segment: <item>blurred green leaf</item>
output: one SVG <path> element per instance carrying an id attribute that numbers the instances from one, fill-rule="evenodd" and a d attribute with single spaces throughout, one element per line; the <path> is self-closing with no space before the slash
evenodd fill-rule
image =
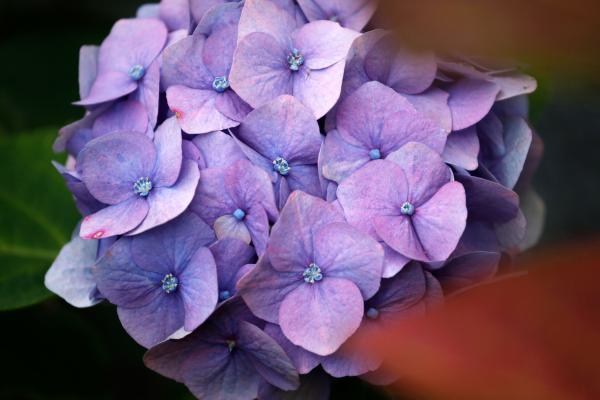
<path id="1" fill-rule="evenodd" d="M 57 132 L 54 128 L 23 134 L 0 136 L 0 310 L 19 308 L 36 303 L 49 297 L 51 293 L 44 287 L 43 278 L 59 250 L 69 239 L 78 218 L 72 199 L 61 177 L 52 166 L 50 160 L 58 158 L 52 153 L 51 145 Z"/>

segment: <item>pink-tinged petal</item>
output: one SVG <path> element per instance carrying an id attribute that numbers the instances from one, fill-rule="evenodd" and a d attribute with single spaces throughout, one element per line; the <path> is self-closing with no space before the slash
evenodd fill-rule
<path id="1" fill-rule="evenodd" d="M 242 2 L 227 0 L 191 0 L 192 11 L 199 2 L 205 3 L 205 5 L 209 5 L 205 14 L 199 19 L 197 19 L 198 25 L 194 32 L 207 36 L 219 30 L 233 26 L 238 26 L 242 10 L 244 5 Z"/>
<path id="2" fill-rule="evenodd" d="M 193 89 L 183 86 L 171 86 L 167 91 L 167 99 L 169 106 L 175 113 L 182 130 L 187 133 L 192 134 L 199 134 L 231 128 L 240 124 L 236 121 L 230 119 L 218 111 L 214 105 L 219 94 L 212 89 L 205 90 L 201 89 Z"/>
<path id="3" fill-rule="evenodd" d="M 374 216 L 372 224 L 377 235 L 388 245 L 394 250 L 398 252 L 405 257 L 416 260 L 429 261 L 428 257 L 421 241 L 414 228 L 410 217 L 402 215 L 394 215 L 396 216 Z"/>
<path id="4" fill-rule="evenodd" d="M 364 299 L 368 299 L 374 295 L 379 288 L 381 278 L 384 256 L 383 248 L 371 237 L 357 230 L 346 223 L 331 223 L 317 231 L 314 239 L 315 253 L 315 263 L 322 269 L 325 279 L 332 278 L 346 279 L 354 283 L 360 290 Z"/>
<path id="5" fill-rule="evenodd" d="M 156 158 L 156 151 L 152 142 L 144 134 L 131 132 L 129 133 L 114 133 L 100 137 L 89 142 L 79 155 L 77 161 L 77 167 L 83 182 L 94 197 L 105 204 L 117 204 L 135 195 L 133 185 L 140 177 L 150 177 Z"/>
<path id="6" fill-rule="evenodd" d="M 85 98 L 72 104 L 86 106 L 96 105 L 120 98 L 134 92 L 139 84 L 131 79 L 126 72 L 114 71 L 109 71 L 97 76 L 97 77 Z"/>
<path id="7" fill-rule="evenodd" d="M 462 185 L 457 182 L 451 182 L 442 187 L 430 200 L 418 208 L 415 214 L 412 218 L 413 225 L 427 255 L 428 260 L 433 261 L 441 261 L 447 259 L 448 257 L 456 247 L 460 238 L 464 231 L 466 224 L 467 212 L 465 195 L 465 191 Z"/>
<path id="8" fill-rule="evenodd" d="M 400 150 L 396 151 L 388 156 L 387 160 L 394 162 L 402 168 L 405 174 L 408 184 L 408 201 L 417 208 L 422 204 L 427 201 L 444 185 L 452 179 L 452 174 L 450 169 L 444 162 L 439 153 L 420 143 L 412 142 L 403 146 Z"/>
<path id="9" fill-rule="evenodd" d="M 256 249 L 257 255 L 262 256 L 266 250 L 267 244 L 269 237 L 269 219 L 266 211 L 260 206 L 256 205 L 250 209 L 244 221 L 252 239 L 252 242 Z"/>
<path id="10" fill-rule="evenodd" d="M 173 31 L 182 29 L 189 30 L 191 19 L 191 14 L 189 0 L 161 0 L 159 7 L 159 17 L 166 25 L 169 30 Z"/>
<path id="11" fill-rule="evenodd" d="M 253 109 L 245 102 L 232 90 L 228 90 L 218 95 L 215 101 L 215 106 L 218 111 L 226 117 L 234 121 L 242 122 Z"/>
<path id="12" fill-rule="evenodd" d="M 430 87 L 436 76 L 437 66 L 434 55 L 430 53 L 416 53 L 404 48 L 398 48 L 391 37 L 388 36 L 381 39 L 371 50 L 366 58 L 364 66 L 367 74 L 371 80 L 376 80 L 385 84 L 400 93 L 413 94 L 421 93 Z"/>
<path id="13" fill-rule="evenodd" d="M 316 70 L 302 69 L 292 75 L 293 84 L 293 95 L 311 110 L 317 120 L 324 116 L 334 107 L 340 96 L 344 70 L 345 66 L 345 61 L 340 61 L 324 69 Z"/>
<path id="14" fill-rule="evenodd" d="M 132 308 L 118 307 L 117 310 L 120 321 L 127 333 L 139 344 L 147 348 L 154 346 L 165 340 L 182 327 L 184 320 L 184 310 L 181 298 L 178 296 L 170 296 L 165 293 L 161 293 L 161 295 L 155 297 L 149 304 L 136 308 Z"/>
<path id="15" fill-rule="evenodd" d="M 326 135 L 322 149 L 321 157 L 322 159 L 322 173 L 325 178 L 340 183 L 346 178 L 366 164 L 370 161 L 369 150 L 361 146 L 356 146 L 345 141 L 341 136 L 337 130 L 333 130 Z"/>
<path id="16" fill-rule="evenodd" d="M 157 159 L 153 175 L 153 185 L 156 187 L 171 186 L 177 181 L 180 173 L 182 162 L 182 139 L 181 130 L 176 119 L 172 117 L 161 124 L 155 132 L 154 142 L 157 152 Z"/>
<path id="17" fill-rule="evenodd" d="M 472 171 L 478 168 L 478 158 L 480 147 L 479 139 L 477 135 L 477 131 L 474 126 L 464 130 L 452 132 L 448 137 L 442 156 L 445 162 L 465 169 L 469 171 Z"/>
<path id="18" fill-rule="evenodd" d="M 321 357 L 304 349 L 304 348 L 297 346 L 290 342 L 285 336 L 278 325 L 267 323 L 264 329 L 265 332 L 270 336 L 280 345 L 291 360 L 297 370 L 301 374 L 307 374 L 317 367 L 320 363 Z"/>
<path id="19" fill-rule="evenodd" d="M 148 115 L 143 104 L 133 99 L 130 99 L 125 101 L 116 103 L 96 118 L 92 127 L 94 138 L 105 134 L 117 132 L 136 132 L 145 133 L 148 128 Z"/>
<path id="20" fill-rule="evenodd" d="M 223 215 L 215 220 L 214 227 L 215 232 L 219 240 L 227 238 L 240 240 L 247 244 L 251 244 L 252 238 L 249 230 L 245 223 L 236 219 L 233 215 Z"/>
<path id="21" fill-rule="evenodd" d="M 238 293 L 243 299 L 253 313 L 259 318 L 275 324 L 279 324 L 279 311 L 281 303 L 289 293 L 299 286 L 307 284 L 302 280 L 302 275 L 297 272 L 285 272 L 275 271 L 266 256 L 261 258 L 253 269 L 241 278 L 237 285 Z"/>
<path id="22" fill-rule="evenodd" d="M 482 120 L 491 109 L 496 99 L 500 89 L 495 83 L 486 81 L 465 78 L 460 80 L 448 87 L 448 91 L 450 95 L 448 103 L 452 114 L 453 124 L 453 131 L 462 130 L 471 126 Z"/>
<path id="23" fill-rule="evenodd" d="M 433 121 L 415 112 L 401 111 L 387 117 L 380 134 L 381 141 L 381 145 L 380 149 L 384 154 L 388 154 L 398 149 L 409 142 L 416 142 L 421 143 L 440 154 L 442 153 L 447 139 L 446 132 Z"/>
<path id="24" fill-rule="evenodd" d="M 84 98 L 87 97 L 96 78 L 97 74 L 97 69 L 99 46 L 87 45 L 80 48 L 79 57 L 79 90 L 80 98 Z"/>
<path id="25" fill-rule="evenodd" d="M 293 32 L 299 25 L 295 15 L 297 6 L 293 2 L 266 0 L 247 0 L 244 5 L 240 19 L 238 30 L 238 40 L 241 41 L 250 34 L 259 32 L 267 34 L 281 41 L 281 45 L 289 45 L 288 40 Z"/>
<path id="26" fill-rule="evenodd" d="M 289 187 L 288 180 L 282 177 L 278 177 L 275 183 L 274 187 L 276 198 L 277 205 L 278 209 L 282 209 L 285 205 L 289 197 L 291 192 Z"/>
<path id="27" fill-rule="evenodd" d="M 398 215 L 398 209 L 408 199 L 409 191 L 405 174 L 401 167 L 392 162 L 384 160 L 376 160 L 369 163 L 342 182 L 337 191 L 338 200 L 343 208 L 346 218 L 352 225 L 376 238 L 378 237 L 373 224 L 374 219 L 379 216 L 385 216 L 382 218 L 393 218 L 388 216 Z"/>
<path id="28" fill-rule="evenodd" d="M 302 192 L 298 191 L 291 194 L 286 205 L 283 209 L 277 222 L 272 230 L 268 246 L 268 252 L 270 260 L 274 268 L 279 271 L 294 271 L 302 273 L 313 261 L 314 249 L 314 240 L 316 232 L 322 227 L 333 222 L 344 222 L 344 217 L 335 206 L 325 201 Z"/>
<path id="29" fill-rule="evenodd" d="M 254 325 L 245 321 L 241 321 L 238 326 L 239 346 L 249 358 L 251 363 L 261 376 L 270 383 L 284 390 L 293 390 L 298 388 L 299 384 L 299 379 L 298 374 L 291 361 L 277 342 L 268 335 L 261 329 Z"/>
<path id="30" fill-rule="evenodd" d="M 362 31 L 371 19 L 375 13 L 377 9 L 378 5 L 378 0 L 360 0 L 361 4 L 360 8 L 352 8 L 352 14 L 345 16 L 341 16 L 339 21 L 341 25 L 347 28 L 353 29 L 357 31 Z M 344 9 L 340 7 L 341 11 Z M 346 5 L 344 2 L 344 6 Z"/>
<path id="31" fill-rule="evenodd" d="M 128 234 L 130 235 L 136 235 L 163 224 L 175 218 L 185 211 L 193 199 L 200 176 L 197 164 L 187 159 L 182 165 L 181 173 L 176 183 L 172 186 L 153 189 L 147 199 L 149 206 L 148 214 L 140 226 Z"/>
<path id="32" fill-rule="evenodd" d="M 320 20 L 305 25 L 293 33 L 292 38 L 293 47 L 298 49 L 304 57 L 306 66 L 312 70 L 316 70 L 326 68 L 346 58 L 352 42 L 361 34 L 355 31 L 341 27 L 338 23 L 330 21 Z"/>
<path id="33" fill-rule="evenodd" d="M 135 98 L 144 105 L 148 115 L 148 118 L 152 127 L 156 126 L 158 115 L 160 83 L 160 60 L 157 60 L 148 67 L 144 77 L 140 82 L 137 93 L 135 91 Z"/>
<path id="34" fill-rule="evenodd" d="M 222 26 L 220 29 L 214 30 L 207 35 L 205 41 L 202 56 L 202 61 L 214 77 L 228 77 L 230 72 L 234 52 L 237 45 L 237 25 Z"/>
<path id="35" fill-rule="evenodd" d="M 194 21 L 201 22 L 203 18 L 209 14 L 209 11 L 213 11 L 216 7 L 214 6 L 220 5 L 229 1 L 230 0 L 190 0 L 190 6 L 192 14 Z"/>
<path id="36" fill-rule="evenodd" d="M 427 91 L 417 95 L 405 95 L 406 99 L 412 104 L 417 111 L 437 123 L 446 133 L 450 133 L 452 129 L 452 116 L 451 111 L 448 105 L 449 94 L 441 89 L 435 87 L 431 87 Z"/>
<path id="37" fill-rule="evenodd" d="M 403 270 L 406 265 L 410 262 L 410 259 L 406 257 L 394 250 L 386 244 L 382 242 L 381 244 L 384 250 L 384 260 L 382 274 L 382 278 L 389 278 L 393 277 Z"/>
<path id="38" fill-rule="evenodd" d="M 201 247 L 194 254 L 178 277 L 182 284 L 178 288 L 183 304 L 185 311 L 185 316 L 184 329 L 189 332 L 192 332 L 210 316 L 216 307 L 218 299 L 218 288 L 216 264 L 212 254 L 209 249 L 205 247 Z"/>
<path id="39" fill-rule="evenodd" d="M 249 35 L 240 42 L 235 53 L 230 75 L 231 86 L 240 97 L 253 108 L 257 108 L 283 94 L 292 94 L 293 90 L 292 72 L 290 71 L 286 61 L 288 54 L 286 48 L 270 35 L 256 32 Z"/>
<path id="40" fill-rule="evenodd" d="M 118 204 L 109 206 L 95 213 L 84 218 L 80 230 L 80 237 L 87 239 L 97 239 L 110 237 L 124 234 L 131 231 L 140 225 L 149 212 L 149 206 L 147 201 L 143 198 L 136 196 Z"/>
<path id="41" fill-rule="evenodd" d="M 390 116 L 402 111 L 414 112 L 414 108 L 405 98 L 389 88 L 378 82 L 368 82 L 339 104 L 336 118 L 338 131 L 342 138 L 349 143 L 357 146 L 377 148 L 381 145 L 381 135 L 386 119 Z"/>
<path id="42" fill-rule="evenodd" d="M 328 0 L 324 1 L 320 0 L 299 0 L 298 3 L 307 17 L 310 21 L 321 20 L 329 20 L 338 22 L 343 26 L 359 32 L 365 27 L 375 12 L 378 4 L 378 0 Z"/>
<path id="43" fill-rule="evenodd" d="M 239 148 L 232 137 L 221 131 L 216 131 L 209 133 L 196 136 L 192 141 L 200 153 L 200 164 L 202 169 L 207 168 L 221 168 L 226 167 L 239 160 L 246 159 L 245 155 Z"/>
<path id="44" fill-rule="evenodd" d="M 214 77 L 202 61 L 205 43 L 205 37 L 202 35 L 193 35 L 181 40 L 165 49 L 163 56 L 161 76 L 163 87 L 168 88 L 175 85 L 182 85 L 190 88 L 212 90 L 212 84 Z"/>
<path id="45" fill-rule="evenodd" d="M 316 164 L 319 151 L 323 138 L 320 133 L 318 124 L 310 110 L 292 96 L 283 95 L 255 110 L 249 114 L 240 127 L 237 137 L 242 141 L 271 162 L 277 158 L 282 157 L 291 164 Z"/>
<path id="46" fill-rule="evenodd" d="M 363 298 L 357 286 L 348 280 L 330 277 L 325 277 L 323 281 L 312 284 L 304 283 L 288 294 L 280 305 L 279 316 L 280 325 L 285 336 L 293 343 L 319 355 L 325 356 L 333 353 L 359 328 L 363 315 Z"/>

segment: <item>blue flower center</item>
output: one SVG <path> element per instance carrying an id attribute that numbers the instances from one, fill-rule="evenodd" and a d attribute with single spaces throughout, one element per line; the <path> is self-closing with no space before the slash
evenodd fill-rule
<path id="1" fill-rule="evenodd" d="M 415 207 L 409 202 L 404 202 L 406 203 L 402 204 L 400 211 L 403 215 L 412 216 L 415 212 Z"/>
<path id="2" fill-rule="evenodd" d="M 376 160 L 381 158 L 381 153 L 379 149 L 373 149 L 369 151 L 369 156 L 371 159 L 372 160 Z"/>
<path id="3" fill-rule="evenodd" d="M 246 214 L 244 211 L 238 208 L 233 212 L 233 216 L 239 221 L 241 221 L 245 218 Z"/>
<path id="4" fill-rule="evenodd" d="M 143 78 L 146 72 L 144 66 L 140 65 L 141 64 L 137 64 L 133 66 L 129 70 L 128 74 L 130 78 L 136 81 L 137 81 Z"/>
<path id="5" fill-rule="evenodd" d="M 379 312 L 377 309 L 373 308 L 369 308 L 366 314 L 368 318 L 374 320 L 378 318 L 379 316 Z"/>
<path id="6" fill-rule="evenodd" d="M 298 71 L 300 68 L 304 63 L 304 56 L 301 54 L 299 50 L 294 48 L 291 51 L 287 57 L 287 62 L 290 70 L 294 71 Z"/>
<path id="7" fill-rule="evenodd" d="M 227 290 L 224 290 L 219 293 L 219 299 L 220 301 L 224 301 L 230 298 L 231 297 L 231 293 Z"/>
<path id="8" fill-rule="evenodd" d="M 273 166 L 273 170 L 279 173 L 280 175 L 284 176 L 288 175 L 291 169 L 291 168 L 288 163 L 285 159 L 281 157 L 278 157 L 272 162 Z"/>
<path id="9" fill-rule="evenodd" d="M 317 264 L 313 263 L 311 263 L 308 268 L 306 268 L 303 274 L 303 277 L 305 282 L 310 284 L 314 284 L 314 283 L 322 280 L 323 279 L 323 275 L 320 268 Z"/>
<path id="10" fill-rule="evenodd" d="M 213 81 L 212 86 L 215 91 L 221 93 L 225 92 L 230 86 L 230 84 L 226 76 L 222 76 L 220 77 L 216 77 Z"/>
<path id="11" fill-rule="evenodd" d="M 162 280 L 162 290 L 168 294 L 175 292 L 179 284 L 178 278 L 173 275 L 169 272 Z"/>
<path id="12" fill-rule="evenodd" d="M 148 177 L 142 177 L 137 180 L 133 185 L 133 192 L 141 197 L 147 197 L 152 189 L 153 187 L 152 183 Z"/>

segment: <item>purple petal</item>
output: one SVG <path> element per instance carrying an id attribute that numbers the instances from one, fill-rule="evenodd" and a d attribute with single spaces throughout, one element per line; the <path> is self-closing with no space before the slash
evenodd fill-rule
<path id="1" fill-rule="evenodd" d="M 249 230 L 245 223 L 236 219 L 233 215 L 223 215 L 215 220 L 214 225 L 215 232 L 218 238 L 220 239 L 230 238 L 239 240 L 247 244 L 251 244 L 252 238 Z"/>
<path id="2" fill-rule="evenodd" d="M 363 147 L 354 145 L 347 142 L 343 139 L 337 130 L 333 130 L 326 135 L 322 149 L 322 173 L 325 178 L 340 183 L 346 178 L 366 164 L 371 160 L 369 153 L 370 150 Z"/>
<path id="3" fill-rule="evenodd" d="M 224 26 L 217 30 L 213 30 L 206 38 L 202 55 L 202 60 L 214 77 L 229 76 L 234 53 L 237 43 L 237 25 L 233 24 L 232 25 Z"/>
<path id="4" fill-rule="evenodd" d="M 442 155 L 445 162 L 465 169 L 471 171 L 478 168 L 478 158 L 480 147 L 479 141 L 475 127 L 471 127 L 464 130 L 452 132 L 448 137 L 448 139 Z"/>
<path id="5" fill-rule="evenodd" d="M 450 169 L 444 162 L 440 155 L 426 146 L 420 143 L 411 142 L 405 145 L 399 150 L 389 155 L 386 159 L 399 165 L 403 170 L 408 183 L 409 194 L 407 199 L 413 206 L 418 207 L 432 197 L 436 191 L 451 180 L 452 174 Z"/>
<path id="6" fill-rule="evenodd" d="M 432 87 L 425 92 L 417 95 L 405 95 L 406 99 L 413 105 L 415 109 L 438 124 L 447 134 L 452 130 L 452 118 L 451 111 L 448 105 L 449 94 L 435 87 Z"/>
<path id="7" fill-rule="evenodd" d="M 78 157 L 77 164 L 82 180 L 92 195 L 101 202 L 108 204 L 117 204 L 135 195 L 133 185 L 140 177 L 150 177 L 156 158 L 156 151 L 152 143 L 144 133 L 127 133 L 114 133 L 97 138 L 88 143 Z"/>
<path id="8" fill-rule="evenodd" d="M 319 355 L 328 355 L 333 353 L 359 328 L 363 315 L 363 300 L 360 291 L 356 285 L 348 280 L 330 277 L 326 277 L 323 281 L 313 284 L 303 283 L 287 295 L 281 304 L 279 312 L 279 319 L 282 330 L 287 338 L 293 343 Z"/>
<path id="9" fill-rule="evenodd" d="M 519 198 L 516 193 L 500 184 L 484 179 L 476 177 L 464 175 L 457 175 L 457 180 L 463 184 L 466 193 L 467 205 L 470 218 L 497 223 L 507 222 L 516 217 L 519 210 Z"/>
<path id="10" fill-rule="evenodd" d="M 169 221 L 175 218 L 185 211 L 193 199 L 200 176 L 197 164 L 187 159 L 182 165 L 181 173 L 176 183 L 172 186 L 153 189 L 147 200 L 149 207 L 148 214 L 140 226 L 133 231 L 128 233 L 130 235 L 136 235 Z"/>
<path id="11" fill-rule="evenodd" d="M 184 317 L 184 311 L 181 298 L 178 296 L 171 296 L 161 292 L 161 295 L 154 297 L 152 301 L 144 306 L 133 308 L 118 307 L 117 310 L 119 318 L 124 328 L 127 332 L 136 342 L 145 347 L 149 348 L 167 339 L 183 325 Z M 157 288 L 161 287 L 157 284 Z"/>
<path id="12" fill-rule="evenodd" d="M 500 101 L 532 93 L 537 89 L 537 81 L 531 76 L 513 72 L 513 73 L 494 75 L 490 76 L 490 80 L 497 84 L 500 88 L 497 100 Z"/>
<path id="13" fill-rule="evenodd" d="M 320 147 L 323 139 L 316 120 L 309 109 L 292 96 L 284 95 L 251 112 L 244 121 L 240 127 L 237 137 L 268 160 L 272 161 L 279 157 L 283 158 L 291 164 L 316 164 Z"/>
<path id="14" fill-rule="evenodd" d="M 446 293 L 451 293 L 485 281 L 491 278 L 496 274 L 500 258 L 500 253 L 489 252 L 481 251 L 460 256 L 452 259 L 445 266 L 439 270 L 435 271 L 435 276 L 440 282 Z"/>
<path id="15" fill-rule="evenodd" d="M 321 357 L 302 348 L 291 343 L 285 336 L 278 325 L 268 323 L 265 327 L 265 332 L 275 340 L 284 350 L 300 374 L 307 374 L 317 367 L 320 363 Z"/>
<path id="16" fill-rule="evenodd" d="M 279 324 L 279 310 L 282 302 L 290 292 L 301 285 L 305 284 L 301 275 L 296 272 L 284 272 L 276 271 L 265 256 L 259 260 L 254 269 L 247 273 L 238 283 L 238 293 L 242 296 L 244 301 L 256 316 L 267 321 L 275 324 Z"/>
<path id="17" fill-rule="evenodd" d="M 388 154 L 398 149 L 409 142 L 416 142 L 421 143 L 440 154 L 443 152 L 447 137 L 446 133 L 430 119 L 423 117 L 418 113 L 406 111 L 401 111 L 387 117 L 380 133 L 381 144 L 380 149 L 384 154 Z"/>
<path id="18" fill-rule="evenodd" d="M 384 261 L 382 273 L 382 278 L 389 278 L 393 277 L 397 274 L 404 269 L 404 268 L 410 261 L 410 259 L 395 251 L 385 243 L 381 242 L 381 244 L 384 250 Z"/>
<path id="19" fill-rule="evenodd" d="M 300 190 L 306 193 L 320 198 L 322 193 L 318 173 L 317 165 L 296 165 L 291 167 L 294 169 L 282 180 L 286 180 L 290 192 Z M 283 206 L 288 197 L 280 205 Z"/>
<path id="20" fill-rule="evenodd" d="M 97 76 L 92 87 L 90 88 L 89 92 L 85 98 L 72 104 L 86 106 L 96 105 L 120 98 L 134 92 L 139 85 L 129 77 L 126 72 L 114 71 L 107 71 L 102 74 Z"/>
<path id="21" fill-rule="evenodd" d="M 293 85 L 293 95 L 305 105 L 312 110 L 316 120 L 324 116 L 334 107 L 340 96 L 345 64 L 344 60 L 323 69 L 315 70 L 302 69 L 292 75 Z"/>
<path id="22" fill-rule="evenodd" d="M 378 82 L 369 82 L 362 86 L 339 105 L 336 118 L 338 131 L 344 140 L 351 144 L 370 149 L 377 148 L 381 145 L 381 133 L 385 122 L 388 117 L 402 111 L 414 111 L 413 107 L 405 98 L 389 88 Z"/>
<path id="23" fill-rule="evenodd" d="M 287 203 L 283 209 L 279 219 L 272 230 L 268 246 L 269 258 L 274 268 L 279 271 L 286 272 L 296 271 L 301 273 L 313 262 L 315 233 L 322 227 L 333 222 L 344 222 L 343 215 L 332 205 L 323 200 L 298 191 L 291 194 Z"/>
<path id="24" fill-rule="evenodd" d="M 293 47 L 299 49 L 304 57 L 306 66 L 312 70 L 316 70 L 326 68 L 346 58 L 350 47 L 355 38 L 359 36 L 359 33 L 350 29 L 343 28 L 336 22 L 322 20 L 309 23 L 305 25 L 293 33 L 292 38 Z"/>
<path id="25" fill-rule="evenodd" d="M 293 86 L 292 73 L 287 66 L 287 50 L 274 37 L 264 33 L 255 32 L 247 36 L 239 42 L 235 55 L 230 75 L 230 82 L 232 87 L 239 96 L 253 108 L 257 108 L 283 94 L 292 94 Z"/>
<path id="26" fill-rule="evenodd" d="M 393 278 L 382 280 L 381 287 L 378 293 L 365 304 L 367 308 L 374 308 L 380 312 L 380 317 L 385 320 L 387 318 L 397 318 L 400 313 L 410 308 L 422 300 L 426 293 L 426 279 L 421 264 L 414 262 L 409 264 Z"/>
<path id="27" fill-rule="evenodd" d="M 182 29 L 189 30 L 191 19 L 191 14 L 189 0 L 161 0 L 159 8 L 159 16 L 162 21 L 164 21 L 169 30 L 173 31 Z"/>
<path id="28" fill-rule="evenodd" d="M 239 337 L 238 342 L 240 347 L 248 357 L 253 365 L 261 376 L 270 383 L 284 390 L 293 390 L 298 388 L 299 384 L 299 379 L 298 374 L 290 360 L 278 343 L 263 331 L 254 325 L 244 321 L 239 323 Z"/>
<path id="29" fill-rule="evenodd" d="M 99 48 L 98 46 L 87 45 L 80 48 L 79 57 L 79 93 L 81 98 L 87 97 L 96 78 L 97 74 L 97 67 Z"/>
<path id="30" fill-rule="evenodd" d="M 144 107 L 141 103 L 135 100 L 127 100 L 115 104 L 96 118 L 93 124 L 93 133 L 95 138 L 102 135 L 115 132 L 135 132 L 146 133 L 148 126 L 148 116 Z"/>
<path id="31" fill-rule="evenodd" d="M 156 126 L 158 115 L 160 83 L 160 60 L 157 60 L 150 65 L 147 69 L 144 77 L 140 82 L 137 92 L 135 92 L 135 98 L 144 105 L 148 115 L 148 118 L 152 127 Z"/>
<path id="32" fill-rule="evenodd" d="M 202 35 L 193 35 L 181 40 L 165 49 L 163 54 L 162 71 L 162 84 L 166 88 L 176 85 L 182 85 L 190 88 L 212 90 L 212 83 L 215 76 L 211 73 L 205 64 L 201 62 L 203 55 L 206 38 Z"/>
<path id="33" fill-rule="evenodd" d="M 333 278 L 345 279 L 354 283 L 360 290 L 364 299 L 372 297 L 379 288 L 384 256 L 383 248 L 371 237 L 353 228 L 348 223 L 332 223 L 318 230 L 314 238 L 314 262 L 320 266 L 326 279 Z"/>
<path id="34" fill-rule="evenodd" d="M 453 125 L 453 130 L 457 131 L 462 130 L 471 126 L 482 120 L 491 109 L 499 92 L 499 88 L 495 83 L 479 80 L 464 78 L 451 85 L 448 89 L 450 96 L 448 103 L 452 113 Z"/>
<path id="35" fill-rule="evenodd" d="M 220 131 L 216 131 L 209 133 L 196 136 L 192 141 L 200 152 L 201 168 L 221 168 L 226 167 L 238 160 L 245 159 L 245 155 L 239 148 L 232 137 Z"/>
<path id="36" fill-rule="evenodd" d="M 255 255 L 254 249 L 243 241 L 235 239 L 227 238 L 215 242 L 210 248 L 216 263 L 218 274 L 218 284 L 220 293 L 227 291 L 231 297 L 236 293 L 236 286 L 239 272 L 249 263 L 251 262 Z"/>
<path id="37" fill-rule="evenodd" d="M 238 38 L 241 41 L 252 33 L 265 33 L 280 41 L 284 45 L 289 45 L 288 40 L 293 32 L 298 26 L 295 13 L 297 6 L 290 2 L 266 0 L 247 0 L 244 5 L 239 24 L 239 29 Z"/>
<path id="38" fill-rule="evenodd" d="M 245 102 L 232 90 L 228 90 L 218 95 L 215 101 L 215 106 L 218 111 L 226 117 L 237 122 L 242 122 L 253 109 Z"/>
<path id="39" fill-rule="evenodd" d="M 171 117 L 161 124 L 155 132 L 154 142 L 157 152 L 156 163 L 153 174 L 153 186 L 157 187 L 172 186 L 177 180 L 180 173 L 182 161 L 182 141 L 181 130 L 175 118 Z"/>
<path id="40" fill-rule="evenodd" d="M 91 215 L 85 217 L 82 222 L 80 232 L 80 236 L 85 239 L 97 239 L 110 237 L 127 233 L 139 226 L 149 213 L 149 205 L 146 199 L 136 196 L 115 205 L 111 205 Z"/>
<path id="41" fill-rule="evenodd" d="M 261 206 L 257 205 L 251 207 L 245 219 L 245 223 L 251 235 L 253 245 L 255 246 L 257 254 L 261 257 L 266 250 L 267 244 L 269 237 L 269 226 L 270 228 L 269 219 L 267 213 Z"/>
<path id="42" fill-rule="evenodd" d="M 215 108 L 215 102 L 219 95 L 217 92 L 212 89 L 205 90 L 201 89 L 193 89 L 183 86 L 171 86 L 167 91 L 167 100 L 171 109 L 176 115 L 182 130 L 190 134 L 199 134 L 231 128 L 240 124 L 236 121 L 230 119 L 224 115 Z"/>

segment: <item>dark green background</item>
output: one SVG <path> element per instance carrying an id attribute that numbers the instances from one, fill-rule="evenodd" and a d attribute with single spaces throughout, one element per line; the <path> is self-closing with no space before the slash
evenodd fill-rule
<path id="1" fill-rule="evenodd" d="M 0 147 L 2 164 L 0 192 L 29 204 L 55 226 L 66 241 L 70 227 L 77 218 L 73 206 L 63 201 L 68 194 L 48 162 L 53 155 L 47 150 L 58 127 L 81 117 L 81 110 L 69 104 L 77 98 L 77 75 L 78 49 L 80 45 L 100 42 L 116 19 L 133 15 L 140 1 L 0 0 Z M 43 291 L 37 297 L 50 297 L 40 304 L 12 311 L 0 312 L 0 340 L 2 344 L 0 375 L 0 399 L 190 399 L 185 388 L 144 369 L 141 360 L 143 352 L 123 331 L 111 306 L 103 305 L 87 310 L 78 310 Z M 600 100 L 598 82 L 573 75 L 552 75 L 539 68 L 529 71 L 539 78 L 541 86 L 532 101 L 532 123 L 546 143 L 546 154 L 535 183 L 547 206 L 547 225 L 541 247 L 561 244 L 597 233 L 600 213 L 599 200 Z M 48 231 L 31 226 L 30 233 L 15 222 L 15 211 L 0 197 L 0 224 L 24 237 L 22 242 L 34 248 L 48 240 Z M 386 397 L 356 380 L 348 379 L 335 382 L 332 399 L 377 399 Z M 41 271 L 16 277 L 2 275 L 4 266 L 0 264 L 0 297 L 6 285 L 17 287 L 32 279 L 42 279 Z M 29 260 L 12 260 L 0 246 L 0 262 L 22 262 L 26 270 Z M 42 254 L 36 260 L 50 265 L 50 258 Z M 44 175 L 45 164 L 50 172 Z"/>

